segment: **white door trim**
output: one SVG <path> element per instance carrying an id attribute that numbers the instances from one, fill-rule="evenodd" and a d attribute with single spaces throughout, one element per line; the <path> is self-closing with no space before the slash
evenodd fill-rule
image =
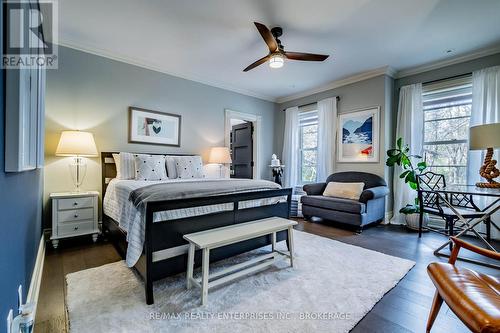
<path id="1" fill-rule="evenodd" d="M 262 117 L 257 115 L 235 111 L 229 109 L 225 109 L 225 134 L 224 138 L 225 146 L 229 148 L 230 146 L 229 138 L 231 130 L 231 119 L 237 119 L 252 122 L 254 127 L 253 144 L 253 159 L 254 163 L 253 172 L 253 179 L 260 179 L 261 177 L 260 163 L 261 139 L 261 135 Z"/>

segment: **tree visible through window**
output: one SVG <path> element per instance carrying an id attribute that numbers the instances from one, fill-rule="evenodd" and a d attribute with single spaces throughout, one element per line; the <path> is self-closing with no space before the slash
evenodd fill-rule
<path id="1" fill-rule="evenodd" d="M 436 88 L 431 86 L 425 87 L 423 96 L 424 104 L 424 151 L 428 165 L 431 171 L 444 175 L 448 184 L 467 184 L 467 170 L 468 138 L 469 124 L 471 112 L 472 92 L 470 76 L 455 80 L 455 82 L 449 82 Z"/>
<path id="2" fill-rule="evenodd" d="M 315 182 L 317 178 L 317 157 L 318 135 L 318 119 L 317 110 L 312 111 L 301 112 L 299 118 L 299 179 L 302 184 Z"/>

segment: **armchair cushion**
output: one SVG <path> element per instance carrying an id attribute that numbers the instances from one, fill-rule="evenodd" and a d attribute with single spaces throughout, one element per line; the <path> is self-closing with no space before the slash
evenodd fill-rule
<path id="1" fill-rule="evenodd" d="M 366 212 L 366 205 L 363 203 L 355 200 L 339 198 L 335 197 L 327 197 L 320 195 L 310 195 L 306 196 L 302 196 L 301 199 L 302 204 L 326 209 L 351 213 L 358 214 L 362 214 Z"/>
<path id="2" fill-rule="evenodd" d="M 357 183 L 337 182 L 329 182 L 326 187 L 325 191 L 323 192 L 323 196 L 332 197 L 342 198 L 354 200 L 359 200 L 361 194 L 365 185 L 365 184 L 361 182 Z"/>
<path id="3" fill-rule="evenodd" d="M 326 183 L 313 183 L 311 184 L 307 184 L 303 186 L 303 190 L 308 194 L 306 195 L 322 195 L 326 187 Z"/>
<path id="4" fill-rule="evenodd" d="M 387 186 L 377 186 L 375 187 L 369 188 L 364 190 L 361 194 L 359 201 L 365 203 L 369 201 L 370 200 L 383 197 L 388 195 L 389 194 L 389 190 Z"/>

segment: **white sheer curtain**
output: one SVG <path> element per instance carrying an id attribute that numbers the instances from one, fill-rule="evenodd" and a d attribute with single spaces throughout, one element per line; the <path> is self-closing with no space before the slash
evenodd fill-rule
<path id="1" fill-rule="evenodd" d="M 298 183 L 298 162 L 299 128 L 299 107 L 291 107 L 285 110 L 285 129 L 283 147 L 283 154 L 282 156 L 285 167 L 283 178 L 283 185 L 286 187 L 295 187 Z"/>
<path id="2" fill-rule="evenodd" d="M 396 140 L 401 137 L 404 143 L 409 145 L 411 154 L 422 155 L 423 149 L 423 112 L 422 89 L 422 83 L 415 84 L 401 87 L 399 97 L 399 102 L 397 118 L 396 136 Z M 397 165 L 394 169 L 393 186 L 394 199 L 393 216 L 390 223 L 399 224 L 405 224 L 404 215 L 399 213 L 400 209 L 408 204 L 412 204 L 416 196 L 416 191 L 410 189 L 408 185 L 398 177 L 402 171 Z"/>
<path id="3" fill-rule="evenodd" d="M 471 126 L 500 122 L 500 66 L 496 66 L 473 72 L 472 79 L 472 108 L 470 122 Z M 479 174 L 479 170 L 484 160 L 485 155 L 485 151 L 469 151 L 468 158 L 467 180 L 468 184 L 474 184 L 482 180 Z M 488 199 L 478 197 L 474 200 L 478 206 L 486 206 L 492 201 Z M 492 215 L 492 220 L 498 223 L 500 220 L 500 212 Z M 493 238 L 499 238 L 499 234 L 495 228 L 491 228 Z M 500 150 L 496 148 L 494 158 L 498 160 L 500 157 Z M 484 225 L 480 224 L 478 230 L 484 231 Z"/>
<path id="4" fill-rule="evenodd" d="M 317 103 L 318 109 L 318 139 L 317 162 L 317 178 L 318 182 L 325 181 L 328 176 L 333 173 L 335 150 L 335 138 L 337 122 L 337 108 L 336 97 L 335 97 L 322 100 Z"/>
<path id="5" fill-rule="evenodd" d="M 492 123 L 496 123 L 500 122 L 500 66 L 493 67 L 473 72 L 472 81 L 472 108 L 470 122 L 470 126 Z M 484 160 L 485 152 L 479 151 L 470 151 L 468 157 L 468 183 L 473 184 L 480 181 L 479 170 Z M 500 157 L 498 148 L 495 152 L 497 157 Z"/>

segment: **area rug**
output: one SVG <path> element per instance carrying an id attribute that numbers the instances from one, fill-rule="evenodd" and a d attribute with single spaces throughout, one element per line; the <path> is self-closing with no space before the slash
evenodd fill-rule
<path id="1" fill-rule="evenodd" d="M 184 273 L 156 282 L 154 288 L 155 304 L 148 306 L 145 302 L 144 287 L 141 279 L 121 261 L 67 275 L 67 303 L 70 331 L 74 333 L 93 332 L 301 332 L 348 332 L 392 288 L 398 283 L 413 266 L 414 262 L 302 232 L 294 230 L 296 259 L 294 268 L 289 267 L 288 261 L 282 261 L 267 269 L 221 286 L 209 292 L 207 305 L 200 307 L 200 292 L 198 288 L 186 290 Z M 212 265 L 214 271 L 264 252 L 269 252 L 270 248 L 262 248 Z M 279 247 L 285 248 L 284 242 L 280 242 Z M 194 276 L 201 274 L 198 268 Z"/>

